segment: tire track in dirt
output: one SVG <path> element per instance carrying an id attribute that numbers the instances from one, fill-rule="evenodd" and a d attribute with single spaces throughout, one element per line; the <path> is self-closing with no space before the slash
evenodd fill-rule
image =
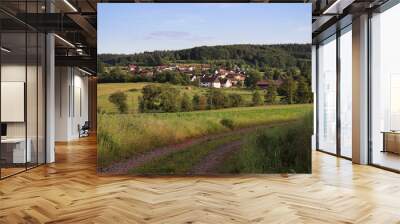
<path id="1" fill-rule="evenodd" d="M 238 140 L 221 146 L 216 149 L 215 149 L 204 158 L 194 167 L 190 173 L 193 174 L 210 174 L 214 172 L 215 172 L 215 168 L 219 165 L 229 156 L 234 153 L 235 153 L 240 150 L 243 142 L 243 140 Z"/>
<path id="2" fill-rule="evenodd" d="M 180 143 L 168 146 L 156 148 L 143 154 L 137 155 L 127 160 L 115 163 L 107 167 L 99 168 L 99 171 L 105 174 L 127 174 L 130 169 L 136 168 L 141 166 L 155 159 L 168 155 L 172 153 L 178 152 L 187 148 L 194 145 L 224 137 L 230 136 L 231 135 L 250 132 L 260 128 L 271 127 L 282 125 L 289 123 L 290 121 L 286 122 L 280 123 L 275 124 L 261 125 L 251 127 L 243 128 L 231 131 L 224 133 L 210 135 L 194 139 L 190 139 Z M 222 156 L 230 148 L 226 147 L 222 147 L 221 152 Z M 212 162 L 216 163 L 217 161 Z M 206 167 L 202 169 L 206 169 Z"/>

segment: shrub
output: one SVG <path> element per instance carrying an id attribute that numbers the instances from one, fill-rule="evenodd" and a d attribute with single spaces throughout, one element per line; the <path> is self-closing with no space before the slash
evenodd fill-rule
<path id="1" fill-rule="evenodd" d="M 246 141 L 244 148 L 238 156 L 239 159 L 237 167 L 238 172 L 245 173 L 311 173 L 311 146 L 312 124 L 312 113 L 310 113 L 300 122 L 288 125 L 262 130 L 254 136 L 250 136 Z"/>
<path id="2" fill-rule="evenodd" d="M 126 94 L 120 91 L 113 93 L 109 96 L 109 101 L 117 106 L 118 109 L 120 113 L 125 113 L 127 111 L 128 107 L 126 102 L 126 98 L 127 98 Z"/>
<path id="3" fill-rule="evenodd" d="M 182 97 L 181 104 L 181 111 L 191 111 L 193 109 L 192 105 L 192 101 L 191 101 L 189 96 L 185 93 L 184 93 Z"/>
<path id="4" fill-rule="evenodd" d="M 252 102 L 254 106 L 263 105 L 264 101 L 263 97 L 260 93 L 259 91 L 254 91 L 252 98 Z"/>
<path id="5" fill-rule="evenodd" d="M 180 100 L 180 94 L 178 90 L 170 86 L 148 85 L 142 89 L 142 95 L 139 99 L 139 112 L 177 112 L 181 109 Z"/>
<path id="6" fill-rule="evenodd" d="M 207 102 L 207 97 L 202 95 L 195 94 L 193 97 L 192 102 L 193 102 L 193 106 L 195 110 L 206 110 L 208 105 Z"/>
<path id="7" fill-rule="evenodd" d="M 223 119 L 219 122 L 224 126 L 228 128 L 233 130 L 234 128 L 234 122 L 233 120 L 224 118 L 225 119 Z"/>
<path id="8" fill-rule="evenodd" d="M 163 112 L 178 112 L 180 109 L 180 99 L 179 92 L 177 89 L 170 87 L 163 87 L 160 96 L 160 111 Z"/>
<path id="9" fill-rule="evenodd" d="M 210 109 L 218 109 L 226 107 L 229 107 L 229 100 L 227 97 L 221 90 L 217 89 L 211 89 L 208 93 L 207 101 Z"/>
<path id="10" fill-rule="evenodd" d="M 242 96 L 236 93 L 233 93 L 228 95 L 229 101 L 231 107 L 238 107 L 242 105 L 243 104 L 243 100 Z"/>

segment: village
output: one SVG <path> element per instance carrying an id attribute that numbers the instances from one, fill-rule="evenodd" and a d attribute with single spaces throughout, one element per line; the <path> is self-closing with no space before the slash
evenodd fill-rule
<path id="1" fill-rule="evenodd" d="M 184 74 L 190 81 L 192 83 L 196 84 L 200 87 L 211 88 L 230 88 L 235 87 L 239 88 L 244 87 L 244 84 L 247 77 L 246 71 L 237 66 L 232 69 L 228 69 L 223 67 L 216 68 L 212 68 L 210 64 L 178 64 L 154 66 L 139 66 L 135 64 L 129 64 L 127 69 L 129 73 L 133 76 L 141 77 L 145 77 L 150 79 L 164 72 L 176 72 L 180 74 Z M 272 83 L 278 87 L 283 84 L 283 80 L 280 79 L 276 80 L 270 80 L 265 79 L 257 81 L 256 86 L 261 89 L 266 89 Z"/>

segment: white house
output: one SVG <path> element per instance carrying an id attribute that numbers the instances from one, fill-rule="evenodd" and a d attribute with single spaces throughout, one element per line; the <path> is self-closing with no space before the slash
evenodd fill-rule
<path id="1" fill-rule="evenodd" d="M 221 88 L 221 84 L 217 76 L 212 76 L 210 77 L 202 77 L 200 80 L 200 86 L 203 87 L 220 88 Z"/>
<path id="2" fill-rule="evenodd" d="M 221 88 L 230 88 L 232 85 L 232 83 L 230 79 L 220 79 L 220 82 Z"/>

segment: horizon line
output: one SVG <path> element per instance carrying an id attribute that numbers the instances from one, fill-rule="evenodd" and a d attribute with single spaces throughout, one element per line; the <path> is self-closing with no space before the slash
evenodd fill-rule
<path id="1" fill-rule="evenodd" d="M 297 43 L 293 42 L 291 43 L 283 43 L 265 44 L 234 44 L 216 45 L 206 45 L 196 46 L 188 48 L 174 49 L 155 50 L 149 51 L 136 52 L 128 53 L 102 53 L 98 52 L 97 55 L 106 54 L 128 55 L 132 55 L 139 54 L 156 52 L 169 51 L 176 51 L 187 50 L 195 48 L 204 47 L 211 47 L 228 46 L 247 45 L 266 45 L 270 46 L 277 45 L 296 45 L 294 44 L 303 45 L 312 44 L 311 42 L 309 43 Z"/>

